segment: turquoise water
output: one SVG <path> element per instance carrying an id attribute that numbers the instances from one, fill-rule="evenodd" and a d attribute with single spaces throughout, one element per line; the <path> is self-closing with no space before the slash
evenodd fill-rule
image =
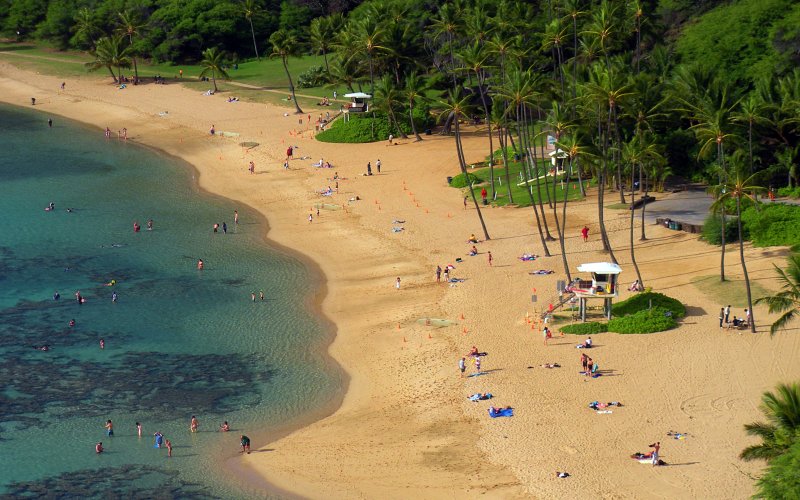
<path id="1" fill-rule="evenodd" d="M 254 448 L 271 435 L 262 429 L 292 423 L 333 403 L 343 383 L 341 373 L 322 355 L 329 339 L 327 325 L 315 315 L 309 300 L 318 286 L 315 276 L 297 259 L 264 243 L 265 224 L 252 209 L 199 191 L 191 167 L 134 144 L 104 139 L 102 132 L 56 118 L 53 128 L 48 128 L 45 115 L 18 108 L 0 107 L 0 376 L 0 493 L 25 494 L 44 492 L 102 498 L 108 491 L 145 498 L 153 495 L 230 497 L 248 495 L 223 476 L 219 463 L 238 454 L 240 433 L 252 437 Z M 160 430 L 173 443 L 173 458 L 153 446 L 153 433 Z M 200 420 L 200 433 L 188 432 L 192 414 Z M 228 234 L 212 232 L 212 224 L 227 222 Z M 107 438 L 103 425 L 112 418 L 116 435 Z M 216 432 L 223 419 L 230 422 L 232 433 Z M 264 291 L 265 301 L 251 302 L 251 292 Z M 93 446 L 101 440 L 107 452 L 97 455 Z M 73 295 L 79 290 L 87 302 L 80 306 Z M 136 437 L 136 421 L 143 423 L 143 438 Z M 236 227 L 232 215 L 238 209 L 241 223 Z M 197 259 L 204 259 L 205 270 L 196 270 Z M 143 226 L 139 234 L 132 230 L 134 220 Z M 146 220 L 154 219 L 154 230 L 146 230 Z M 56 210 L 43 210 L 52 201 Z"/>

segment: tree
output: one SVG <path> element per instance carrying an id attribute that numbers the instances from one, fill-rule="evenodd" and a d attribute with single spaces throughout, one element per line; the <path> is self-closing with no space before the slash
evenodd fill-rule
<path id="1" fill-rule="evenodd" d="M 400 126 L 396 118 L 395 109 L 399 107 L 402 96 L 400 92 L 389 74 L 384 74 L 376 88 L 376 92 L 374 96 L 375 106 L 385 112 L 389 118 L 390 126 L 394 123 L 395 129 L 400 137 L 406 139 L 407 136 Z"/>
<path id="2" fill-rule="evenodd" d="M 465 178 L 486 240 L 491 240 L 472 186 L 470 182 L 463 151 L 460 132 L 459 122 L 462 117 L 468 116 L 469 98 L 462 96 L 452 90 L 448 90 L 448 101 L 439 101 L 443 107 L 443 111 L 439 117 L 453 117 L 454 124 L 455 140 L 458 160 L 461 171 Z"/>
<path id="3" fill-rule="evenodd" d="M 331 30 L 331 24 L 328 18 L 321 17 L 312 20 L 309 29 L 310 42 L 313 50 L 317 53 L 322 53 L 324 59 L 326 71 L 330 74 L 330 70 L 327 53 L 330 51 L 334 34 Z"/>
<path id="4" fill-rule="evenodd" d="M 91 71 L 104 67 L 108 69 L 115 83 L 121 82 L 121 68 L 127 68 L 131 66 L 130 53 L 130 47 L 123 47 L 123 42 L 122 37 L 118 35 L 107 37 L 103 37 L 97 41 L 94 54 L 96 60 L 86 63 L 86 67 Z M 119 68 L 120 72 L 119 78 L 114 74 L 113 67 Z"/>
<path id="5" fill-rule="evenodd" d="M 740 454 L 740 458 L 746 461 L 764 460 L 769 463 L 786 452 L 794 443 L 800 441 L 800 386 L 796 383 L 791 385 L 783 384 L 778 385 L 776 394 L 768 391 L 763 393 L 761 410 L 768 422 L 755 422 L 744 426 L 748 435 L 755 436 L 761 438 L 761 443 L 747 447 Z"/>
<path id="6" fill-rule="evenodd" d="M 134 83 L 138 83 L 138 69 L 133 42 L 133 37 L 139 37 L 146 24 L 136 15 L 131 11 L 127 11 L 118 13 L 120 25 L 117 30 L 117 32 L 127 37 L 129 44 L 131 57 L 133 62 L 134 72 Z"/>
<path id="7" fill-rule="evenodd" d="M 800 468 L 800 440 L 796 440 L 788 449 L 785 453 L 772 460 L 765 475 L 760 478 L 757 483 L 758 492 L 753 498 L 760 498 L 772 500 L 798 500 L 800 497 L 800 474 L 797 473 Z"/>
<path id="8" fill-rule="evenodd" d="M 227 72 L 223 69 L 224 63 L 224 54 L 220 52 L 214 47 L 205 50 L 202 54 L 202 59 L 200 64 L 203 69 L 200 74 L 200 78 L 205 77 L 210 73 L 212 78 L 215 93 L 218 91 L 216 80 L 217 75 L 227 80 L 230 78 Z"/>
<path id="9" fill-rule="evenodd" d="M 484 114 L 488 129 L 489 147 L 489 161 L 490 175 L 491 197 L 495 198 L 494 157 L 493 139 L 489 107 L 486 94 L 486 76 L 485 71 L 486 61 L 488 57 L 485 47 L 481 42 L 477 41 L 475 43 L 467 47 L 460 53 L 460 57 L 464 65 L 467 72 L 474 72 L 477 82 L 479 94 L 483 105 Z"/>
<path id="10" fill-rule="evenodd" d="M 770 313 L 783 313 L 770 327 L 770 334 L 773 335 L 779 330 L 785 328 L 786 325 L 800 317 L 800 254 L 794 253 L 788 259 L 788 265 L 785 270 L 774 265 L 777 274 L 778 280 L 782 285 L 781 291 L 769 296 L 762 297 L 756 300 L 756 304 L 763 303 L 767 304 Z"/>
<path id="11" fill-rule="evenodd" d="M 726 183 L 721 186 L 722 193 L 718 193 L 716 201 L 711 207 L 712 211 L 716 211 L 731 199 L 735 199 L 737 221 L 740 259 L 745 283 L 748 307 L 750 314 L 749 326 L 752 333 L 756 333 L 755 321 L 749 276 L 747 271 L 743 248 L 744 244 L 744 240 L 742 231 L 741 210 L 741 203 L 743 198 L 747 199 L 756 204 L 757 202 L 752 193 L 763 191 L 762 187 L 751 185 L 755 175 L 751 175 L 744 179 L 739 171 L 734 180 Z"/>
<path id="12" fill-rule="evenodd" d="M 75 23 L 73 27 L 74 34 L 77 39 L 83 39 L 87 38 L 91 41 L 91 45 L 95 46 L 95 40 L 94 35 L 100 32 L 100 30 L 95 21 L 91 10 L 87 7 L 83 7 L 75 14 L 74 19 Z"/>
<path id="13" fill-rule="evenodd" d="M 426 99 L 425 92 L 428 88 L 427 83 L 414 72 L 413 72 L 405 78 L 405 86 L 403 93 L 408 103 L 409 109 L 409 117 L 412 131 L 415 136 L 415 142 L 421 141 L 423 140 L 417 130 L 413 115 L 414 106 L 418 103 L 422 102 Z"/>
<path id="14" fill-rule="evenodd" d="M 288 66 L 288 58 L 291 57 L 299 56 L 300 52 L 300 46 L 295 36 L 289 32 L 283 29 L 279 29 L 270 36 L 269 41 L 272 45 L 272 52 L 269 58 L 280 58 L 282 62 L 288 81 L 292 100 L 296 108 L 296 113 L 303 114 L 303 110 L 300 107 L 295 95 L 295 89 Z"/>
<path id="15" fill-rule="evenodd" d="M 260 60 L 253 24 L 253 17 L 257 15 L 260 10 L 260 6 L 258 0 L 242 0 L 241 10 L 248 22 L 250 27 L 254 50 L 257 60 Z M 327 58 L 326 60 L 326 68 L 327 66 Z"/>

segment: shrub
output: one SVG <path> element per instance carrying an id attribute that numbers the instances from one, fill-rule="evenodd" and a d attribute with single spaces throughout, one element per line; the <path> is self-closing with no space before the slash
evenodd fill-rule
<path id="1" fill-rule="evenodd" d="M 625 300 L 612 305 L 612 315 L 620 317 L 626 316 L 649 309 L 651 304 L 653 308 L 659 307 L 672 313 L 673 317 L 677 319 L 683 317 L 686 311 L 684 305 L 679 301 L 660 293 L 650 292 L 639 293 Z"/>
<path id="2" fill-rule="evenodd" d="M 297 88 L 304 88 L 321 87 L 330 81 L 327 73 L 323 67 L 319 66 L 311 66 L 305 71 L 299 74 L 297 78 Z"/>
<path id="3" fill-rule="evenodd" d="M 467 172 L 468 180 L 465 179 L 465 174 L 461 173 L 454 176 L 450 184 L 451 187 L 459 188 L 463 188 L 468 187 L 469 184 L 479 184 L 483 182 L 480 178 L 473 174 Z"/>
<path id="4" fill-rule="evenodd" d="M 608 331 L 623 334 L 640 334 L 660 332 L 673 328 L 678 325 L 671 311 L 662 307 L 653 307 L 652 309 L 646 310 L 642 310 L 636 313 L 612 319 L 607 324 Z"/>
<path id="5" fill-rule="evenodd" d="M 721 215 L 712 213 L 707 216 L 704 223 L 701 238 L 711 245 L 721 245 Z M 726 230 L 725 235 L 726 243 L 738 242 L 738 230 L 736 218 L 726 215 Z M 743 224 L 743 238 L 747 241 L 748 235 L 747 226 Z"/>
<path id="6" fill-rule="evenodd" d="M 387 116 L 377 115 L 374 121 L 371 116 L 351 115 L 347 123 L 342 119 L 337 120 L 326 130 L 316 135 L 316 139 L 322 142 L 341 143 L 362 143 L 373 142 L 386 139 L 390 133 L 395 133 L 390 129 Z"/>
<path id="7" fill-rule="evenodd" d="M 564 326 L 560 328 L 560 332 L 567 334 L 584 335 L 589 335 L 601 333 L 608 331 L 606 324 L 598 322 L 587 322 L 583 323 L 577 323 Z"/>
<path id="8" fill-rule="evenodd" d="M 742 222 L 747 229 L 745 232 L 756 247 L 774 246 L 790 246 L 800 243 L 800 234 L 797 230 L 800 225 L 800 207 L 794 205 L 771 204 L 762 206 L 757 210 L 752 207 L 745 209 L 742 213 Z"/>
<path id="9" fill-rule="evenodd" d="M 776 191 L 779 196 L 793 198 L 795 199 L 800 198 L 800 186 L 792 188 L 786 187 L 780 188 Z"/>

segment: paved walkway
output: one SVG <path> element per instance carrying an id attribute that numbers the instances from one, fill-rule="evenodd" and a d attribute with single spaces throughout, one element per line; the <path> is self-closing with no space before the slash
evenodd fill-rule
<path id="1" fill-rule="evenodd" d="M 688 190 L 675 193 L 653 193 L 657 200 L 647 205 L 645 216 L 649 221 L 654 222 L 658 218 L 669 218 L 678 222 L 698 225 L 702 225 L 709 213 L 709 209 L 713 202 L 713 197 L 709 194 L 700 190 Z"/>

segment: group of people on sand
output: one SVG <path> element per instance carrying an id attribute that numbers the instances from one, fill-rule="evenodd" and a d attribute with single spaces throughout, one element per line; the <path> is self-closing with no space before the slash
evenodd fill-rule
<path id="1" fill-rule="evenodd" d="M 731 304 L 721 308 L 719 315 L 719 328 L 737 328 L 735 329 L 745 328 L 750 324 L 751 316 L 749 309 L 744 309 L 744 317 L 739 318 L 735 315 L 731 316 Z"/>
<path id="2" fill-rule="evenodd" d="M 372 176 L 373 174 L 372 166 L 371 162 L 367 162 L 366 176 Z M 380 159 L 377 159 L 375 166 L 378 174 L 380 174 L 381 170 L 382 164 Z"/>

